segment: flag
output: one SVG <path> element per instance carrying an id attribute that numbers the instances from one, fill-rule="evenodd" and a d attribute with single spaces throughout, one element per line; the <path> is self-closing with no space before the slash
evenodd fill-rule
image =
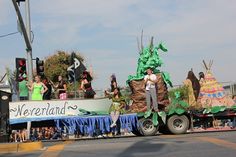
<path id="1" fill-rule="evenodd" d="M 67 70 L 68 74 L 68 78 L 69 82 L 78 81 L 80 79 L 81 79 L 82 72 L 83 73 L 86 69 L 86 68 L 82 62 L 77 58 L 75 53 L 72 53 L 71 56 L 71 62 L 70 60 L 71 65 L 69 66 Z"/>

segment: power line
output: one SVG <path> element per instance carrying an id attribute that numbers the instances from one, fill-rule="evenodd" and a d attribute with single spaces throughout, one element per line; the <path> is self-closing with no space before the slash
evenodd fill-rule
<path id="1" fill-rule="evenodd" d="M 0 38 L 2 38 L 12 35 L 19 33 L 19 31 L 15 32 L 14 32 L 6 34 L 0 36 Z"/>

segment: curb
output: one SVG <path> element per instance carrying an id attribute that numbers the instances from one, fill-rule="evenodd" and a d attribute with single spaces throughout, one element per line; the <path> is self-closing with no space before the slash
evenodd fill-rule
<path id="1" fill-rule="evenodd" d="M 40 140 L 40 142 L 36 142 L 20 143 L 8 143 L 0 144 L 0 153 L 5 153 L 16 152 L 31 151 L 39 150 L 43 149 L 43 144 Z"/>

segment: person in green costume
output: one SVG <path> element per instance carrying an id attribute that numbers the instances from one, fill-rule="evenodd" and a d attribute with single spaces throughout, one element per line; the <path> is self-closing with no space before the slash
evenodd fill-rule
<path id="1" fill-rule="evenodd" d="M 28 85 L 27 87 L 28 83 L 26 74 L 23 75 L 23 80 L 19 82 L 19 94 L 20 100 L 28 100 Z"/>
<path id="2" fill-rule="evenodd" d="M 29 87 L 29 88 L 32 92 L 32 99 L 30 100 L 43 100 L 43 95 L 48 89 L 45 85 L 45 84 L 41 82 L 40 76 L 36 75 L 35 78 L 35 82 L 32 83 Z"/>
<path id="3" fill-rule="evenodd" d="M 112 123 L 110 127 L 112 128 L 116 126 L 116 123 L 119 118 L 120 114 L 125 112 L 125 99 L 121 94 L 119 88 L 115 88 L 114 91 L 114 93 L 112 97 L 111 96 L 112 102 L 112 103 L 109 110 L 110 115 L 113 123 Z"/>

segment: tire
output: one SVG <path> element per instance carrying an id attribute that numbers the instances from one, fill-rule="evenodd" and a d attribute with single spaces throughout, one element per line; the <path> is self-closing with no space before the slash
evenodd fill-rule
<path id="1" fill-rule="evenodd" d="M 158 126 L 154 126 L 153 121 L 152 123 L 152 119 L 148 118 L 144 119 L 146 118 L 141 118 L 140 120 L 139 118 L 139 122 L 138 131 L 139 131 L 141 135 L 146 136 L 152 136 L 157 134 L 158 130 Z"/>
<path id="2" fill-rule="evenodd" d="M 159 127 L 159 132 L 162 134 L 171 134 L 167 126 L 165 125 Z"/>
<path id="3" fill-rule="evenodd" d="M 172 134 L 182 134 L 186 133 L 189 127 L 189 123 L 190 124 L 188 117 L 187 119 L 187 116 L 183 115 L 179 116 L 178 115 L 174 115 L 170 117 L 167 121 L 167 126 L 169 130 Z"/>
<path id="4" fill-rule="evenodd" d="M 132 130 L 132 133 L 137 136 L 143 136 L 137 128 L 136 128 Z"/>

